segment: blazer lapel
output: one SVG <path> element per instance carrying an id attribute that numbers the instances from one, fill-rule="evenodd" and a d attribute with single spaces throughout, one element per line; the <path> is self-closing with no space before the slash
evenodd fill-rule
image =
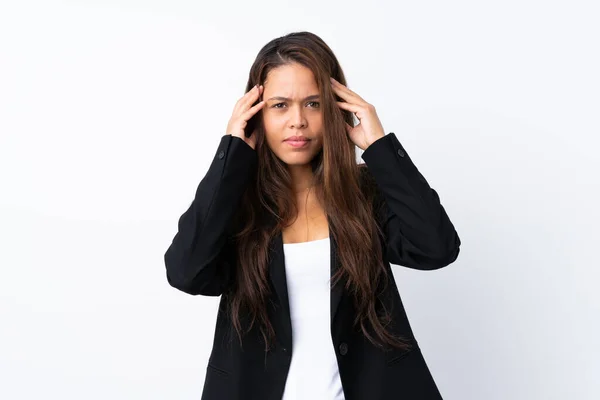
<path id="1" fill-rule="evenodd" d="M 279 324 L 279 331 L 282 335 L 278 337 L 284 346 L 291 347 L 292 343 L 291 321 L 289 304 L 283 247 L 282 235 L 280 231 L 272 240 L 271 247 L 271 256 L 269 266 L 269 274 L 279 302 L 278 304 L 281 309 L 276 315 L 280 318 L 275 323 Z"/>
<path id="2" fill-rule="evenodd" d="M 281 231 L 272 238 L 271 249 L 272 255 L 269 267 L 269 274 L 272 282 L 282 310 L 280 314 L 281 319 L 279 322 L 282 335 L 281 339 L 284 344 L 290 346 L 292 338 L 291 326 L 291 322 L 285 265 L 285 260 L 282 235 Z M 330 321 L 332 325 L 338 309 L 343 292 L 343 279 L 335 287 L 331 287 L 331 280 L 330 283 Z M 339 268 L 337 254 L 337 245 L 330 228 L 329 232 L 330 244 L 330 280 Z"/>
<path id="3" fill-rule="evenodd" d="M 342 278 L 335 287 L 331 287 L 331 279 L 330 282 L 331 293 L 330 300 L 330 314 L 331 318 L 330 321 L 332 326 L 342 297 L 343 291 L 344 281 Z M 339 268 L 338 259 L 337 243 L 334 238 L 332 234 L 330 229 L 330 273 L 330 280 Z"/>

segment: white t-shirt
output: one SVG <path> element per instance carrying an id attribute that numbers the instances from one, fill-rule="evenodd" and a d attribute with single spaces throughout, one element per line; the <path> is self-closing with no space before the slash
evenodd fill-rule
<path id="1" fill-rule="evenodd" d="M 325 238 L 308 242 L 283 244 L 288 294 L 292 326 L 292 336 L 293 346 L 291 363 L 282 400 L 305 400 L 309 399 L 344 400 L 344 396 L 340 378 L 336 356 L 331 336 L 330 319 L 330 238 Z"/>

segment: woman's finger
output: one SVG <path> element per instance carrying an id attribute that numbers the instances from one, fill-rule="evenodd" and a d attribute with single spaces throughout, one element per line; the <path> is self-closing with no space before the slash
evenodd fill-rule
<path id="1" fill-rule="evenodd" d="M 248 110 L 242 113 L 241 117 L 246 121 L 247 121 L 263 107 L 265 103 L 263 100 L 252 107 Z"/>
<path id="2" fill-rule="evenodd" d="M 337 81 L 335 79 L 331 78 L 332 87 L 335 93 L 339 95 L 343 99 L 350 103 L 361 104 L 366 104 L 366 101 L 357 94 L 348 88 Z"/>
<path id="3" fill-rule="evenodd" d="M 341 108 L 345 110 L 352 111 L 350 112 L 356 113 L 360 112 L 363 108 L 363 106 L 346 102 L 342 102 L 336 101 L 337 105 Z"/>
<path id="4" fill-rule="evenodd" d="M 240 103 L 239 112 L 242 113 L 246 111 L 262 94 L 263 88 L 262 86 L 256 86 L 247 93 L 240 99 Z"/>

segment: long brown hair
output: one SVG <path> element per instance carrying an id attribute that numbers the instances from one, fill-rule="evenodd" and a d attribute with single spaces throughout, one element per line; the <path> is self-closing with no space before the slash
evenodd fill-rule
<path id="1" fill-rule="evenodd" d="M 250 70 L 246 92 L 255 85 L 264 83 L 269 72 L 275 68 L 293 63 L 301 64 L 312 71 L 320 91 L 323 122 L 323 149 L 311 160 L 315 192 L 326 213 L 330 231 L 338 246 L 338 256 L 341 266 L 331 280 L 334 286 L 345 274 L 346 290 L 353 295 L 356 312 L 354 327 L 358 324 L 367 339 L 380 348 L 383 343 L 406 349 L 403 339 L 392 334 L 385 327 L 390 321 L 390 313 L 378 314 L 376 292 L 382 282 L 385 288 L 390 277 L 382 261 L 382 251 L 378 236 L 382 232 L 374 217 L 373 193 L 361 189 L 361 171 L 356 162 L 355 146 L 349 138 L 344 123 L 354 126 L 354 117 L 352 113 L 339 108 L 335 102 L 342 101 L 331 88 L 329 76 L 346 85 L 346 81 L 340 65 L 329 46 L 318 36 L 309 32 L 296 32 L 272 40 L 260 50 Z M 237 256 L 234 282 L 226 293 L 230 316 L 241 342 L 242 328 L 240 316 L 249 321 L 248 332 L 257 320 L 267 349 L 276 335 L 267 314 L 267 302 L 271 293 L 268 270 L 269 244 L 273 237 L 294 221 L 298 211 L 292 189 L 291 178 L 284 162 L 277 158 L 266 144 L 262 113 L 257 118 L 256 130 L 257 138 L 258 172 L 244 194 L 236 216 L 238 223 L 235 237 Z M 270 224 L 266 221 L 277 221 Z"/>

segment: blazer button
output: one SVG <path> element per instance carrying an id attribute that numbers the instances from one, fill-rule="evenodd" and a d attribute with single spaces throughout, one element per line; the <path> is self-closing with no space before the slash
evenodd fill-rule
<path id="1" fill-rule="evenodd" d="M 400 157 L 404 157 L 405 153 L 401 150 L 403 149 L 398 149 L 397 152 Z"/>
<path id="2" fill-rule="evenodd" d="M 224 151 L 220 151 L 218 154 L 218 158 L 221 159 L 223 158 L 225 154 Z"/>
<path id="3" fill-rule="evenodd" d="M 348 345 L 345 343 L 341 343 L 339 347 L 340 354 L 342 355 L 346 355 L 348 350 Z"/>

